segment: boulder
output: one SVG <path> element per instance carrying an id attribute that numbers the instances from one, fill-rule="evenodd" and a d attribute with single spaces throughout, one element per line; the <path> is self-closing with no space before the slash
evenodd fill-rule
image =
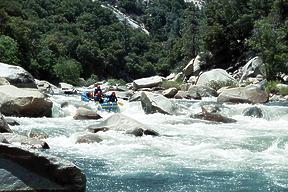
<path id="1" fill-rule="evenodd" d="M 191 85 L 188 90 L 188 94 L 192 96 L 191 97 L 195 99 L 200 97 L 201 100 L 201 97 L 216 97 L 218 96 L 216 91 L 213 89 L 209 87 L 205 86 Z"/>
<path id="2" fill-rule="evenodd" d="M 9 81 L 4 78 L 0 77 L 0 86 L 3 85 L 10 85 Z"/>
<path id="3" fill-rule="evenodd" d="M 39 91 L 46 94 L 50 94 L 57 93 L 59 92 L 58 88 L 54 85 L 46 81 L 40 80 L 35 79 L 36 84 Z"/>
<path id="4" fill-rule="evenodd" d="M 31 191 L 64 192 L 85 192 L 86 184 L 86 178 L 84 174 L 80 169 L 70 162 L 64 160 L 57 157 L 48 155 L 35 150 L 30 150 L 22 148 L 21 147 L 8 144 L 0 144 L 0 175 L 1 185 L 0 192 L 8 192 L 17 191 L 26 192 Z"/>
<path id="5" fill-rule="evenodd" d="M 175 78 L 176 74 L 175 73 L 171 73 L 171 74 L 164 78 L 167 80 L 173 80 Z"/>
<path id="6" fill-rule="evenodd" d="M 243 111 L 243 115 L 246 116 L 248 116 L 258 118 L 262 118 L 263 116 L 263 112 L 261 108 L 257 107 L 252 107 L 248 108 Z"/>
<path id="7" fill-rule="evenodd" d="M 0 63 L 0 77 L 4 78 L 9 81 L 10 84 L 20 88 L 37 88 L 35 81 L 32 75 L 20 66 L 8 65 L 9 64 Z"/>
<path id="8" fill-rule="evenodd" d="M 49 149 L 50 148 L 48 144 L 44 141 L 42 141 L 37 139 L 26 137 L 28 136 L 21 135 L 14 133 L 2 133 L 2 135 L 6 138 L 9 143 L 14 144 L 19 144 L 19 143 L 24 146 L 31 148 L 45 149 Z"/>
<path id="9" fill-rule="evenodd" d="M 136 90 L 140 88 L 150 88 L 158 86 L 162 81 L 163 79 L 163 77 L 159 76 L 153 76 L 151 77 L 139 79 L 133 81 L 133 88 Z"/>
<path id="10" fill-rule="evenodd" d="M 214 113 L 211 113 L 207 111 L 203 108 L 202 107 L 202 112 L 199 113 L 192 116 L 190 117 L 194 118 L 204 120 L 220 123 L 233 123 L 237 122 L 237 121 L 231 118 L 225 117 L 222 115 Z"/>
<path id="11" fill-rule="evenodd" d="M 142 92 L 141 95 L 141 104 L 143 109 L 146 114 L 158 113 L 169 114 L 175 114 L 177 111 L 177 105 L 162 95 L 148 92 Z"/>
<path id="12" fill-rule="evenodd" d="M 113 130 L 118 131 L 124 131 L 129 134 L 132 134 L 136 136 L 142 136 L 144 133 L 152 135 L 152 133 L 159 135 L 156 131 L 150 129 L 145 125 L 129 117 L 119 113 L 116 113 L 111 116 L 96 126 L 92 129 L 92 126 L 89 130 L 92 132 L 96 132 L 95 129 Z"/>
<path id="13" fill-rule="evenodd" d="M 105 132 L 109 130 L 110 129 L 106 127 L 102 127 L 98 128 L 100 127 L 95 127 L 95 125 L 90 125 L 90 127 L 89 125 L 87 129 L 91 132 L 95 133 L 100 132 L 100 131 Z"/>
<path id="14" fill-rule="evenodd" d="M 232 88 L 224 90 L 219 96 L 218 95 L 217 101 L 221 103 L 264 103 L 268 101 L 268 96 L 267 92 L 266 92 L 258 86 L 254 85 L 248 85 L 250 86 L 242 87 Z"/>
<path id="15" fill-rule="evenodd" d="M 8 123 L 6 121 L 1 113 L 0 114 L 0 133 L 3 133 L 8 132 L 9 133 L 10 132 L 11 134 L 12 131 L 9 127 Z"/>
<path id="16" fill-rule="evenodd" d="M 40 129 L 31 128 L 33 129 L 29 130 L 27 136 L 31 138 L 38 139 L 47 139 L 49 137 L 47 133 L 44 131 Z"/>
<path id="17" fill-rule="evenodd" d="M 168 89 L 163 91 L 162 93 L 165 97 L 169 98 L 173 98 L 177 93 L 179 91 L 177 89 L 173 87 L 174 88 L 170 88 Z"/>
<path id="18" fill-rule="evenodd" d="M 183 82 L 183 81 L 185 77 L 185 75 L 181 72 L 179 73 L 175 74 L 177 75 L 171 80 L 174 81 L 179 82 Z"/>
<path id="19" fill-rule="evenodd" d="M 190 95 L 189 95 L 188 91 L 178 91 L 176 95 L 173 97 L 176 99 L 191 99 Z"/>
<path id="20" fill-rule="evenodd" d="M 81 107 L 80 107 L 76 110 L 76 114 L 72 117 L 76 120 L 90 120 L 88 119 L 96 120 L 102 118 L 96 111 L 92 111 L 92 110 Z"/>
<path id="21" fill-rule="evenodd" d="M 5 137 L 0 133 L 0 143 L 7 143 L 8 144 L 9 143 Z"/>
<path id="22" fill-rule="evenodd" d="M 240 72 L 240 83 L 248 77 L 256 77 L 258 75 L 263 75 L 262 70 L 263 62 L 261 58 L 257 56 L 250 60 L 241 68 L 239 72 Z"/>
<path id="23" fill-rule="evenodd" d="M 183 70 L 184 75 L 187 77 L 188 77 L 192 75 L 193 75 L 194 69 L 193 71 L 193 67 L 194 59 L 192 59 L 185 67 Z"/>
<path id="24" fill-rule="evenodd" d="M 213 69 L 213 70 L 205 72 L 202 74 L 200 76 L 198 80 L 196 85 L 201 86 L 206 86 L 210 87 L 214 89 L 216 88 L 218 89 L 224 86 L 231 85 L 236 85 L 237 83 L 237 81 L 223 69 Z"/>
<path id="25" fill-rule="evenodd" d="M 5 118 L 6 121 L 8 125 L 12 126 L 16 126 L 20 125 L 16 120 L 9 118 Z"/>
<path id="26" fill-rule="evenodd" d="M 5 86 L 0 86 L 0 112 L 7 116 L 32 117 L 41 117 L 45 116 L 47 117 L 51 117 L 52 113 L 52 109 L 53 103 L 49 100 L 46 99 L 44 95 L 37 90 L 36 89 L 30 90 L 21 89 L 11 85 L 3 85 Z"/>
<path id="27" fill-rule="evenodd" d="M 201 59 L 200 55 L 197 55 L 195 59 L 194 58 L 193 67 L 193 75 L 198 76 L 201 70 Z"/>
<path id="28" fill-rule="evenodd" d="M 99 142 L 103 141 L 100 137 L 100 136 L 94 133 L 85 133 L 85 134 L 77 136 L 75 144 L 76 142 L 76 144 L 79 143 L 77 144 L 84 143 L 88 143 L 86 144 L 93 143 L 101 143 Z"/>
<path id="29" fill-rule="evenodd" d="M 141 101 L 141 93 L 140 92 L 136 92 L 129 98 L 129 102 L 140 101 Z"/>

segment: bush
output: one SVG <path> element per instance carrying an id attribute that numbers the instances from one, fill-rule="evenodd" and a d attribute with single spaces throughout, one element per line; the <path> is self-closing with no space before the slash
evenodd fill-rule
<path id="1" fill-rule="evenodd" d="M 111 85 L 124 85 L 127 83 L 122 79 L 108 79 L 108 83 Z"/>
<path id="2" fill-rule="evenodd" d="M 277 82 L 275 81 L 268 81 L 265 85 L 265 90 L 268 94 L 272 93 L 273 94 L 277 94 L 279 92 L 279 88 L 277 86 Z"/>
<path id="3" fill-rule="evenodd" d="M 166 89 L 173 88 L 174 87 L 179 90 L 180 90 L 181 83 L 180 83 L 176 81 L 171 81 L 165 80 L 161 82 L 160 86 Z"/>
<path id="4" fill-rule="evenodd" d="M 93 84 L 94 84 L 99 81 L 99 79 L 97 75 L 93 74 L 90 76 L 91 77 L 87 79 L 84 86 L 89 86 Z"/>
<path id="5" fill-rule="evenodd" d="M 231 81 L 210 81 L 209 85 L 207 86 L 217 91 L 218 90 L 223 87 L 228 87 L 232 88 L 237 86 L 235 82 Z"/>
<path id="6" fill-rule="evenodd" d="M 73 59 L 68 59 L 62 58 L 58 60 L 57 64 L 53 66 L 54 70 L 54 71 L 59 79 L 67 83 L 69 83 L 73 85 L 78 85 L 81 71 L 82 70 L 81 67 L 80 63 Z"/>

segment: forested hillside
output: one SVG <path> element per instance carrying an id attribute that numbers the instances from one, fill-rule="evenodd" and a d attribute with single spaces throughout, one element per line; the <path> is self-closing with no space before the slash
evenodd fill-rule
<path id="1" fill-rule="evenodd" d="M 0 0 L 0 62 L 22 66 L 29 71 L 37 78 L 55 82 L 62 80 L 73 84 L 77 84 L 79 77 L 104 79 L 111 78 L 129 80 L 156 74 L 167 75 L 173 70 L 178 70 L 198 54 L 202 56 L 205 68 L 216 68 L 233 69 L 243 64 L 252 56 L 260 55 L 266 65 L 266 73 L 269 79 L 275 78 L 279 72 L 287 72 L 288 50 L 287 44 L 288 36 L 288 0 L 206 0 L 201 9 L 192 3 L 186 3 L 182 0 L 160 0 L 146 1 L 124 0 L 117 1 L 113 0 L 102 1 L 80 0 Z M 133 29 L 124 21 L 120 22 L 112 11 L 104 7 L 108 3 L 137 21 L 149 31 L 149 36 L 140 30 Z"/>

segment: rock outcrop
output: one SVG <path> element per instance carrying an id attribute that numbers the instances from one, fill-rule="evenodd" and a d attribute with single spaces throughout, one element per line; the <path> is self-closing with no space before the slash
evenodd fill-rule
<path id="1" fill-rule="evenodd" d="M 35 81 L 32 75 L 24 69 L 22 67 L 0 63 L 0 77 L 5 78 L 11 84 L 17 87 L 22 88 L 37 88 Z"/>
<path id="2" fill-rule="evenodd" d="M 33 151 L 7 144 L 0 143 L 0 175 L 1 185 L 0 192 L 15 191 L 27 192 L 31 191 L 62 192 L 84 192 L 86 187 L 86 178 L 84 174 L 80 169 L 70 162 L 62 160 L 57 157 L 49 156 L 37 151 L 33 150 Z"/>
<path id="3" fill-rule="evenodd" d="M 30 117 L 41 117 L 45 116 L 47 117 L 51 117 L 52 113 L 52 109 L 53 103 L 49 100 L 46 99 L 44 95 L 37 90 L 35 89 L 28 90 L 24 89 L 21 89 L 11 85 L 2 85 L 4 86 L 0 86 L 0 112 L 7 116 Z"/>

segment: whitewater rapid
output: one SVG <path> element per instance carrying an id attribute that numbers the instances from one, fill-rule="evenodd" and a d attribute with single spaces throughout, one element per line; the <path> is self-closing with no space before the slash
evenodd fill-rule
<path id="1" fill-rule="evenodd" d="M 14 118 L 21 124 L 12 128 L 16 131 L 23 133 L 32 129 L 40 129 L 48 133 L 49 138 L 45 140 L 52 148 L 45 152 L 71 160 L 85 172 L 87 179 L 87 191 L 216 191 L 288 191 L 288 108 L 287 104 L 267 105 L 256 105 L 264 111 L 264 118 L 259 119 L 241 115 L 243 110 L 252 106 L 248 104 L 226 105 L 221 113 L 228 117 L 236 119 L 238 123 L 226 124 L 209 124 L 189 118 L 189 114 L 177 116 L 158 114 L 147 115 L 143 112 L 140 102 L 131 102 L 123 101 L 124 105 L 120 107 L 121 113 L 141 122 L 159 133 L 160 137 L 145 136 L 140 138 L 117 131 L 97 132 L 103 140 L 101 143 L 85 144 L 75 144 L 77 135 L 87 132 L 87 126 L 94 125 L 104 120 L 74 120 L 73 115 L 77 107 L 85 104 L 80 102 L 80 96 L 58 96 L 51 97 L 54 103 L 53 118 Z M 199 108 L 199 102 L 182 100 L 176 102 L 187 107 L 192 112 L 197 112 Z M 69 103 L 68 107 L 61 108 L 60 104 L 66 101 Z M 102 112 L 104 119 L 109 117 L 112 113 Z M 89 104 L 92 109 L 94 104 Z"/>

